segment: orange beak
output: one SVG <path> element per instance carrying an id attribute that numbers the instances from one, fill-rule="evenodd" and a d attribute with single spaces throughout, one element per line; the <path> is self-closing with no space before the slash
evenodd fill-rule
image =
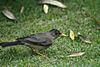
<path id="1" fill-rule="evenodd" d="M 61 32 L 61 36 L 66 37 L 66 34 L 62 33 Z"/>

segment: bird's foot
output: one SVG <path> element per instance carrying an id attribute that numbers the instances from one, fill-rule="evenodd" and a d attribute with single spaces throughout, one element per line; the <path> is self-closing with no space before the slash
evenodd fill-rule
<path id="1" fill-rule="evenodd" d="M 33 52 L 34 52 L 38 55 L 42 56 L 48 60 L 51 64 L 53 64 L 48 57 L 43 54 L 38 52 L 39 51 L 33 50 Z"/>
<path id="2" fill-rule="evenodd" d="M 43 58 L 50 59 L 48 57 L 43 54 L 38 52 L 39 51 L 33 50 L 33 52 L 34 52 L 38 55 L 45 57 Z"/>

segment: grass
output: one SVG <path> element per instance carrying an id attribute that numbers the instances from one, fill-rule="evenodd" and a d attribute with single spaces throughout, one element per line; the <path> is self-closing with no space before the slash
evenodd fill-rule
<path id="1" fill-rule="evenodd" d="M 93 44 L 88 44 L 78 41 L 71 41 L 69 37 L 61 38 L 56 39 L 52 46 L 46 50 L 41 52 L 45 55 L 48 56 L 50 61 L 41 56 L 36 55 L 32 53 L 31 49 L 25 46 L 20 46 L 8 47 L 1 50 L 0 51 L 0 67 L 8 67 L 6 66 L 12 67 L 16 66 L 17 67 L 99 67 L 100 65 L 100 31 L 98 30 L 96 30 L 96 25 L 97 26 L 95 22 L 88 14 L 88 11 L 91 15 L 95 16 L 98 21 L 100 20 L 100 15 L 99 17 L 100 11 L 100 0 L 63 0 L 67 7 L 67 9 L 62 9 L 52 6 L 50 6 L 49 13 L 46 15 L 44 14 L 42 9 L 42 5 L 37 4 L 37 1 L 35 0 L 22 0 L 24 1 L 16 0 L 1 0 L 1 1 L 0 5 L 3 6 L 8 5 L 6 6 L 10 6 L 10 10 L 16 15 L 17 19 L 17 21 L 14 21 L 10 20 L 3 16 L 0 10 L 0 13 L 0 42 L 11 41 L 15 40 L 16 38 L 21 37 L 32 34 L 40 32 L 44 32 L 49 30 L 53 28 L 56 28 L 68 34 L 68 32 L 70 29 L 74 31 L 75 33 L 79 32 L 83 35 L 89 36 Z M 68 58 L 67 56 L 72 53 L 75 52 L 83 52 L 81 51 L 85 52 L 85 55 L 81 56 L 82 57 Z M 24 5 L 25 9 L 23 14 L 19 14 L 19 11 L 21 3 Z M 2 7 L 0 7 L 0 9 L 1 11 L 2 9 Z M 52 63 L 52 64 L 50 63 L 51 61 Z"/>

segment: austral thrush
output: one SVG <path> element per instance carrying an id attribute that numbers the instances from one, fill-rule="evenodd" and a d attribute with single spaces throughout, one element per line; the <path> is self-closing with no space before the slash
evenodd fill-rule
<path id="1" fill-rule="evenodd" d="M 55 39 L 61 35 L 64 36 L 64 34 L 62 34 L 59 30 L 55 29 L 53 29 L 48 32 L 43 33 L 39 33 L 28 36 L 16 39 L 16 41 L 12 42 L 4 42 L 0 43 L 0 46 L 3 47 L 13 46 L 18 45 L 25 45 L 33 49 L 37 49 L 40 50 L 46 48 L 47 48 L 52 45 L 54 39 Z"/>

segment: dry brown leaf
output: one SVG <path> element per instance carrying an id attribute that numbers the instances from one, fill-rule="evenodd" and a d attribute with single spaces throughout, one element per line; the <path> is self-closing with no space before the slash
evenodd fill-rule
<path id="1" fill-rule="evenodd" d="M 74 40 L 75 38 L 74 32 L 71 30 L 70 31 L 70 36 L 71 40 Z"/>
<path id="2" fill-rule="evenodd" d="M 70 55 L 66 56 L 69 57 L 74 57 L 81 56 L 85 54 L 85 52 L 77 52 L 79 53 L 74 53 Z"/>
<path id="3" fill-rule="evenodd" d="M 22 6 L 20 10 L 20 14 L 22 14 L 24 10 L 24 6 Z"/>
<path id="4" fill-rule="evenodd" d="M 47 14 L 48 12 L 48 6 L 49 5 L 45 4 L 43 6 L 44 13 Z"/>
<path id="5" fill-rule="evenodd" d="M 84 40 L 85 43 L 87 43 L 91 44 L 91 41 L 89 40 Z"/>
<path id="6" fill-rule="evenodd" d="M 100 26 L 97 26 L 96 29 L 99 30 L 100 30 Z"/>
<path id="7" fill-rule="evenodd" d="M 39 3 L 46 4 L 48 4 L 57 6 L 62 8 L 66 8 L 66 6 L 60 2 L 55 0 L 43 0 Z"/>
<path id="8" fill-rule="evenodd" d="M 99 21 L 96 23 L 100 25 L 100 21 Z"/>
<path id="9" fill-rule="evenodd" d="M 2 12 L 6 17 L 10 19 L 15 20 L 16 18 L 12 12 L 7 9 L 4 9 Z"/>
<path id="10" fill-rule="evenodd" d="M 78 32 L 78 37 L 81 41 L 85 43 L 89 43 L 90 45 L 91 41 L 85 36 L 84 36 L 79 33 Z"/>

